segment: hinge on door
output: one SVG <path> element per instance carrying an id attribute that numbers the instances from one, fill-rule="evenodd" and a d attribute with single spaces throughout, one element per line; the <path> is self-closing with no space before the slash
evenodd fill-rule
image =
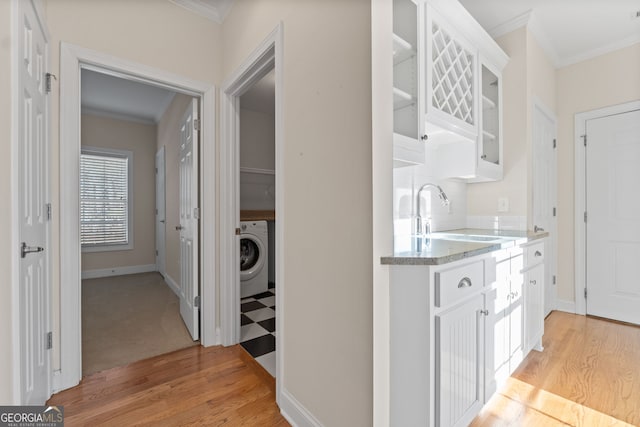
<path id="1" fill-rule="evenodd" d="M 200 219 L 200 208 L 194 208 L 194 210 L 193 215 L 195 219 Z"/>
<path id="2" fill-rule="evenodd" d="M 557 142 L 555 138 L 553 140 L 553 148 L 555 149 L 557 145 Z"/>
<path id="3" fill-rule="evenodd" d="M 200 308 L 201 300 L 200 296 L 199 295 L 194 298 L 194 307 L 199 308 Z"/>
<path id="4" fill-rule="evenodd" d="M 552 210 L 552 214 L 555 218 L 556 214 L 556 207 L 553 207 Z"/>
<path id="5" fill-rule="evenodd" d="M 48 332 L 46 336 L 46 348 L 47 350 L 52 349 L 52 332 Z"/>
<path id="6" fill-rule="evenodd" d="M 51 203 L 47 203 L 46 206 L 46 219 L 50 221 L 52 217 L 52 207 Z"/>
<path id="7" fill-rule="evenodd" d="M 556 277 L 554 274 L 552 277 L 552 284 L 555 285 L 556 285 Z"/>
<path id="8" fill-rule="evenodd" d="M 45 91 L 48 95 L 51 91 L 51 80 L 52 76 L 56 81 L 57 79 L 57 78 L 54 74 L 50 73 L 46 73 L 45 76 Z"/>
<path id="9" fill-rule="evenodd" d="M 584 215 L 584 221 L 586 224 L 587 220 L 587 213 L 585 210 Z"/>
<path id="10" fill-rule="evenodd" d="M 235 235 L 241 235 L 241 229 L 239 228 L 235 228 Z"/>
<path id="11" fill-rule="evenodd" d="M 587 288 L 584 288 L 584 298 L 587 299 Z"/>
<path id="12" fill-rule="evenodd" d="M 158 250 L 155 251 L 155 252 L 156 257 L 157 256 L 159 255 Z"/>
<path id="13" fill-rule="evenodd" d="M 580 136 L 583 138 L 583 143 L 586 148 L 587 144 L 587 135 L 585 134 Z"/>
<path id="14" fill-rule="evenodd" d="M 194 126 L 194 130 L 199 131 L 201 130 L 201 123 L 200 119 L 195 119 L 193 122 Z"/>

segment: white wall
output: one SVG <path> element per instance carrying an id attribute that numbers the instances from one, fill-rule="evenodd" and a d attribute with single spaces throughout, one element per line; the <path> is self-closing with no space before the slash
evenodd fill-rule
<path id="1" fill-rule="evenodd" d="M 60 77 L 60 42 L 67 42 L 171 72 L 193 79 L 214 84 L 220 81 L 221 69 L 221 34 L 219 26 L 168 1 L 149 2 L 145 0 L 117 1 L 48 0 L 46 6 L 48 27 L 51 35 L 51 72 Z M 53 359 L 53 370 L 60 368 L 60 332 L 59 317 L 60 267 L 59 251 L 60 239 L 59 142 L 59 83 L 54 82 L 51 98 L 52 203 L 53 210 L 52 233 L 53 252 L 52 267 L 53 279 L 52 288 L 53 308 L 52 312 L 54 344 Z"/>
<path id="2" fill-rule="evenodd" d="M 264 0 L 237 0 L 223 25 L 225 76 L 229 76 L 240 64 L 281 21 L 284 27 L 284 85 L 283 104 L 284 128 L 283 169 L 285 214 L 283 251 L 286 258 L 280 292 L 284 295 L 285 306 L 277 308 L 284 319 L 284 369 L 281 386 L 316 417 L 323 426 L 372 426 L 372 278 L 371 71 L 371 2 L 367 0 L 332 1 Z"/>
<path id="3" fill-rule="evenodd" d="M 559 69 L 556 73 L 557 83 L 558 139 L 558 253 L 560 254 L 558 266 L 558 298 L 570 302 L 575 300 L 575 289 L 574 264 L 575 258 L 574 237 L 574 176 L 575 172 L 574 163 L 574 122 L 575 114 L 640 99 L 640 43 L 629 47 Z"/>
<path id="4" fill-rule="evenodd" d="M 132 229 L 133 239 L 133 249 L 121 251 L 82 252 L 82 272 L 122 267 L 150 265 L 155 263 L 155 170 L 156 126 L 152 124 L 145 124 L 87 114 L 82 114 L 81 129 L 81 144 L 85 146 L 133 151 L 133 161 L 132 168 L 133 176 L 132 197 L 133 219 Z"/>
<path id="5" fill-rule="evenodd" d="M 275 171 L 275 116 L 266 113 L 240 108 L 240 168 L 258 169 Z M 275 175 L 271 174 L 254 173 L 240 170 L 240 210 L 275 210 Z"/>

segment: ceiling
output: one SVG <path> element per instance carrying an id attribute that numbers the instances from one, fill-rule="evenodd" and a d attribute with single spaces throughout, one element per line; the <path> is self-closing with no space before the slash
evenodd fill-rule
<path id="1" fill-rule="evenodd" d="M 105 114 L 120 118 L 150 123 L 157 123 L 169 105 L 175 94 L 174 92 L 154 86 L 88 70 L 83 68 L 81 78 L 81 104 L 83 112 Z"/>
<path id="2" fill-rule="evenodd" d="M 495 38 L 526 24 L 557 68 L 564 66 L 620 48 L 640 42 L 640 17 L 635 16 L 640 9 L 640 1 L 636 0 L 459 0 L 463 5 L 485 29 Z"/>

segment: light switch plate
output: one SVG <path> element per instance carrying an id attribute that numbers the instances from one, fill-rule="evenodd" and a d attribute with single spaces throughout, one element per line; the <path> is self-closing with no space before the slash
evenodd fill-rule
<path id="1" fill-rule="evenodd" d="M 509 199 L 506 197 L 501 197 L 499 198 L 498 199 L 498 209 L 497 207 L 498 212 L 508 212 L 509 210 Z"/>

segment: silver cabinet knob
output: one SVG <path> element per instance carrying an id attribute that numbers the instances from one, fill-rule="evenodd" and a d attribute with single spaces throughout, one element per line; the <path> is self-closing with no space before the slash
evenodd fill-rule
<path id="1" fill-rule="evenodd" d="M 184 229 L 184 227 L 180 225 L 176 226 L 175 229 L 179 231 Z"/>
<path id="2" fill-rule="evenodd" d="M 534 256 L 537 257 L 543 256 L 541 255 L 543 254 L 539 251 L 535 251 Z"/>

